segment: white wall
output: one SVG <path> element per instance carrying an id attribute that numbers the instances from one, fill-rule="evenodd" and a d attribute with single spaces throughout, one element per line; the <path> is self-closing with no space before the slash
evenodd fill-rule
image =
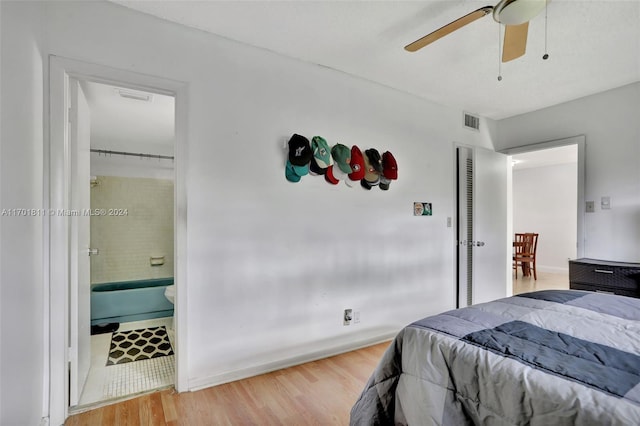
<path id="1" fill-rule="evenodd" d="M 188 337 L 187 366 L 191 389 L 261 371 L 284 360 L 294 360 L 356 346 L 389 335 L 416 318 L 454 307 L 453 235 L 445 220 L 453 214 L 453 141 L 491 148 L 489 132 L 473 133 L 462 128 L 460 110 L 439 106 L 332 70 L 286 58 L 152 18 L 112 4 L 97 2 L 48 2 L 29 5 L 44 12 L 47 20 L 40 25 L 11 30 L 34 40 L 47 40 L 39 45 L 43 55 L 54 54 L 189 83 L 187 168 L 188 232 Z M 284 180 L 285 143 L 292 133 L 324 136 L 328 141 L 392 151 L 399 164 L 399 180 L 387 191 L 329 186 L 322 178 L 308 176 L 296 185 Z M 40 58 L 16 61 L 12 69 L 23 81 L 32 72 L 38 84 L 31 82 L 32 99 L 25 100 L 25 89 L 3 96 L 3 104 L 24 103 L 32 114 L 15 118 L 23 126 L 11 133 L 11 146 L 29 171 L 42 157 L 41 81 L 44 75 Z M 43 302 L 40 286 L 33 296 L 19 295 L 14 309 L 29 313 Z M 361 311 L 361 324 L 345 327 L 341 324 L 344 307 Z M 433 202 L 432 217 L 413 217 L 413 201 Z M 3 4 L 3 19 L 14 21 L 25 6 Z M 41 198 L 41 188 L 28 188 L 13 197 Z M 43 381 L 40 372 L 27 374 L 27 381 Z M 35 131 L 33 146 L 22 142 Z M 37 405 L 38 399 L 21 402 L 24 407 Z M 15 412 L 16 418 L 28 419 L 27 413 Z M 37 233 L 30 242 L 41 242 L 43 236 Z M 494 129 L 492 122 L 484 122 L 483 129 Z"/>
<path id="2" fill-rule="evenodd" d="M 595 201 L 596 211 L 585 215 L 585 257 L 610 260 L 640 262 L 640 121 L 637 116 L 640 109 L 640 82 L 527 114 L 502 120 L 497 123 L 496 151 L 551 140 L 584 134 L 586 139 L 585 192 L 586 200 Z M 599 207 L 602 196 L 611 196 L 611 210 L 603 210 Z"/>
<path id="3" fill-rule="evenodd" d="M 107 3 L 48 4 L 49 22 L 46 33 L 51 53 L 189 82 L 188 213 L 188 372 L 190 386 L 200 386 L 233 377 L 233 373 L 285 359 L 361 342 L 391 333 L 418 317 L 453 307 L 454 296 L 452 228 L 446 228 L 446 216 L 452 216 L 453 140 L 490 146 L 488 135 L 465 131 L 461 125 L 462 111 L 439 106 L 320 67 L 288 59 L 167 23 Z M 386 191 L 330 186 L 320 178 L 305 177 L 298 185 L 285 181 L 283 144 L 293 132 L 324 136 L 328 141 L 391 150 L 398 160 L 401 178 Z M 413 218 L 412 202 L 417 200 L 434 202 L 434 217 Z M 344 328 L 341 315 L 344 307 L 361 310 L 361 324 Z"/>
<path id="4" fill-rule="evenodd" d="M 45 286 L 43 282 L 43 216 L 13 216 L 6 212 L 0 218 L 0 343 L 0 425 L 37 425 L 43 414 L 43 395 L 45 388 L 44 365 L 46 361 L 44 328 L 45 320 Z M 0 173 L 0 209 L 39 209 L 43 207 L 43 93 L 44 67 L 41 54 L 41 11 L 38 5 L 2 2 L 0 28 L 2 72 L 1 78 Z"/>
<path id="5" fill-rule="evenodd" d="M 577 220 L 576 216 L 577 198 L 577 163 L 572 163 L 514 170 L 512 175 L 513 189 L 513 233 L 534 232 L 539 233 L 539 238 L 537 252 L 537 270 L 551 272 L 569 272 L 567 259 L 576 257 L 576 238 Z"/>

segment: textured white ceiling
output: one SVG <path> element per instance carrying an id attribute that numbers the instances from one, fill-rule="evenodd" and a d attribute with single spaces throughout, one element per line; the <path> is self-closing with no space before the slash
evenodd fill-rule
<path id="1" fill-rule="evenodd" d="M 502 81 L 498 81 L 499 67 L 499 25 L 488 15 L 413 54 L 403 50 L 404 45 L 490 2 L 483 1 L 244 1 L 145 1 L 111 0 L 121 5 L 168 20 L 292 57 L 332 68 L 446 105 L 494 119 L 506 118 L 603 91 L 640 80 L 640 0 L 609 0 L 591 1 L 553 0 L 548 5 L 548 61 L 541 60 L 545 50 L 545 22 L 544 11 L 530 22 L 527 55 L 501 66 Z"/>

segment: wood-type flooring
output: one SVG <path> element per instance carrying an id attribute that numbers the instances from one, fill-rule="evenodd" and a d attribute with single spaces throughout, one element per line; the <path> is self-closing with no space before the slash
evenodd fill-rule
<path id="1" fill-rule="evenodd" d="M 390 342 L 386 342 L 354 351 L 253 377 L 193 392 L 176 393 L 173 389 L 167 389 L 108 405 L 70 416 L 66 421 L 65 426 L 170 425 L 206 426 L 213 425 L 348 425 L 350 410 Z"/>

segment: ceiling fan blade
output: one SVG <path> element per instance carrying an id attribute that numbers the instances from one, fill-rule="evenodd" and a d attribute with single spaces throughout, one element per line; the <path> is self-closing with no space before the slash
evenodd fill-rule
<path id="1" fill-rule="evenodd" d="M 525 54 L 527 41 L 529 21 L 519 25 L 507 25 L 506 27 L 503 46 L 502 62 L 507 62 L 515 59 Z"/>
<path id="2" fill-rule="evenodd" d="M 427 35 L 407 45 L 404 49 L 410 52 L 414 52 L 439 39 L 482 17 L 486 16 L 488 14 L 493 10 L 493 6 L 485 6 L 470 13 L 450 23 Z"/>

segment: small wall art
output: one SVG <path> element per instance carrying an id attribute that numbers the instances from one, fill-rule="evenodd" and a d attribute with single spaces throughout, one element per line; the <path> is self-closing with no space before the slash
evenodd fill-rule
<path id="1" fill-rule="evenodd" d="M 414 216 L 431 216 L 432 214 L 432 204 L 428 202 L 415 202 L 413 203 L 414 207 Z"/>

